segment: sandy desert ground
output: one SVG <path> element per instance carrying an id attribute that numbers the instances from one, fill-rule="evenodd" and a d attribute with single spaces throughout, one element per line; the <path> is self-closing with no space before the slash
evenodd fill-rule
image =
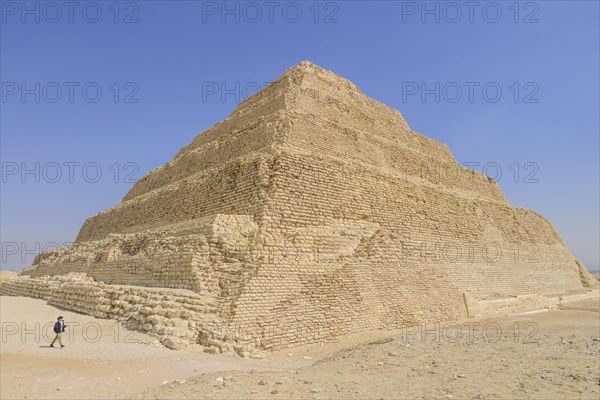
<path id="1" fill-rule="evenodd" d="M 212 398 L 233 399 L 325 399 L 329 398 L 450 399 L 600 399 L 600 299 L 570 304 L 567 309 L 500 318 L 435 325 L 386 332 L 369 332 L 340 338 L 337 342 L 265 353 L 265 359 L 243 359 L 234 355 L 212 355 L 199 351 L 171 351 L 156 345 L 154 339 L 144 334 L 126 331 L 111 320 L 103 320 L 55 308 L 38 299 L 2 296 L 0 304 L 2 326 L 0 395 L 2 399 L 140 399 Z M 68 325 L 64 349 L 48 347 L 53 322 L 58 315 L 64 315 Z"/>

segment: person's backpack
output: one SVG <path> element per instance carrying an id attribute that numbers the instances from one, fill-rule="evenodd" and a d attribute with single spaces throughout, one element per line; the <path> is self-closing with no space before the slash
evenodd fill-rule
<path id="1" fill-rule="evenodd" d="M 61 333 L 62 329 L 60 321 L 58 321 L 54 324 L 54 328 L 53 328 L 55 333 Z"/>

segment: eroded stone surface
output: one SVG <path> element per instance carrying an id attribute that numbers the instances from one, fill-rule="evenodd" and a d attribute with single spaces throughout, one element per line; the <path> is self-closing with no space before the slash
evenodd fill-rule
<path id="1" fill-rule="evenodd" d="M 212 304 L 201 311 L 176 305 L 163 307 L 161 302 L 114 299 L 113 290 L 95 282 L 83 311 L 118 318 L 134 310 L 143 318 L 130 318 L 132 327 L 154 332 L 161 337 L 177 338 L 164 343 L 174 349 L 203 340 L 212 353 L 219 351 L 236 342 L 238 353 L 249 354 L 252 348 L 279 348 L 329 340 L 339 335 L 369 329 L 390 329 L 409 324 L 450 320 L 468 316 L 464 293 L 491 292 L 524 294 L 558 292 L 599 285 L 574 258 L 553 226 L 538 213 L 509 205 L 495 182 L 482 174 L 459 166 L 447 146 L 411 130 L 399 112 L 365 96 L 354 84 L 306 61 L 288 70 L 278 80 L 239 105 L 229 117 L 198 136 L 169 163 L 147 174 L 133 187 L 120 204 L 85 220 L 74 245 L 42 254 L 24 274 L 33 278 L 2 286 L 3 293 L 20 293 L 46 298 L 37 278 L 79 272 L 106 284 L 188 289 Z M 179 319 L 204 321 L 207 314 L 212 327 L 195 328 L 192 335 L 175 323 Z M 53 294 L 53 300 L 71 308 L 67 295 Z M 93 299 L 111 299 L 111 304 L 95 304 Z M 166 335 L 165 325 L 174 328 Z"/>

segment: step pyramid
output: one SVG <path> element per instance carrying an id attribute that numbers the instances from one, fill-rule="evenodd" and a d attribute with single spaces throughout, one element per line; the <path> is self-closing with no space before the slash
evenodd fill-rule
<path id="1" fill-rule="evenodd" d="M 554 227 L 544 217 L 532 211 L 510 205 L 493 179 L 459 165 L 446 145 L 411 130 L 400 113 L 364 95 L 353 83 L 309 62 L 302 62 L 241 104 L 227 118 L 196 137 L 168 163 L 152 171 L 137 182 L 119 204 L 87 219 L 72 246 L 40 254 L 24 274 L 33 277 L 82 273 L 106 284 L 186 289 L 215 300 L 219 319 L 247 337 L 261 335 L 260 347 L 275 348 L 327 340 L 340 335 L 370 329 L 390 329 L 418 323 L 453 320 L 467 316 L 464 293 L 495 292 L 513 294 L 560 292 L 597 285 L 583 265 L 576 261 Z"/>

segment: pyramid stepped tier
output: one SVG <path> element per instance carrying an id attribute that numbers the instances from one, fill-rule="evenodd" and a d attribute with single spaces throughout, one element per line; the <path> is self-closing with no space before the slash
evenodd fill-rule
<path id="1" fill-rule="evenodd" d="M 509 205 L 495 181 L 459 165 L 445 145 L 411 130 L 399 112 L 365 96 L 354 84 L 306 61 L 288 70 L 279 79 L 239 105 L 226 120 L 208 129 L 179 151 L 172 161 L 150 172 L 131 188 L 121 203 L 86 220 L 74 245 L 39 255 L 20 284 L 29 293 L 43 287 L 38 281 L 77 272 L 104 284 L 191 290 L 211 305 L 204 336 L 222 347 L 225 342 L 235 343 L 238 353 L 247 354 L 246 346 L 277 348 L 324 341 L 345 334 L 370 329 L 388 329 L 428 322 L 453 320 L 500 310 L 522 310 L 557 302 L 535 294 L 571 291 L 588 295 L 597 284 L 582 264 L 576 261 L 554 227 L 538 213 Z M 500 308 L 476 293 L 501 294 L 507 299 Z M 145 318 L 131 322 L 149 329 Z"/>
<path id="2" fill-rule="evenodd" d="M 258 155 L 254 158 L 243 158 L 230 161 L 218 167 L 208 169 L 129 200 L 87 219 L 80 231 L 76 241 L 83 242 L 103 239 L 111 233 L 119 233 L 144 229 L 148 224 L 157 225 L 179 222 L 222 214 L 248 215 L 257 216 L 261 214 L 261 209 L 264 202 L 264 186 L 268 184 L 259 170 L 265 166 L 263 157 Z"/>
<path id="3" fill-rule="evenodd" d="M 257 232 L 257 226 L 250 215 L 216 215 L 209 217 L 156 227 L 149 224 L 136 231 L 119 234 L 110 234 L 107 238 L 90 242 L 82 242 L 50 252 L 40 254 L 27 274 L 33 277 L 67 274 L 72 271 L 82 272 L 98 281 L 110 284 L 122 284 L 152 287 L 166 287 L 188 289 L 214 297 L 220 306 L 218 312 L 227 315 L 237 289 L 254 270 L 249 266 L 256 262 L 251 257 L 249 248 Z"/>
<path id="4" fill-rule="evenodd" d="M 302 65 L 291 69 L 274 83 L 247 100 L 227 119 L 200 135 L 180 151 L 174 160 L 144 176 L 125 197 L 122 204 L 88 219 L 77 237 L 78 241 L 96 240 L 149 220 L 170 222 L 202 217 L 215 213 L 258 214 L 265 199 L 261 195 L 261 183 L 268 183 L 274 161 L 280 155 L 292 154 L 317 155 L 324 158 L 359 164 L 363 169 L 394 176 L 398 181 L 411 180 L 445 189 L 462 190 L 472 195 L 504 201 L 504 197 L 495 182 L 480 173 L 469 170 L 458 165 L 445 145 L 410 130 L 400 113 L 364 96 L 353 84 L 331 73 L 309 65 Z"/>
<path id="5" fill-rule="evenodd" d="M 175 159 L 148 174 L 135 184 L 128 194 L 124 198 L 124 202 L 208 169 L 218 168 L 231 161 L 241 159 L 255 158 L 264 155 L 273 155 L 275 146 L 281 141 L 281 135 L 277 133 L 282 131 L 282 125 L 286 119 L 280 114 L 274 113 L 264 117 L 260 117 L 260 121 L 253 121 L 241 126 L 228 120 L 209 129 L 202 137 L 206 134 L 219 134 L 215 137 L 211 138 L 191 149 L 179 154 Z"/>

